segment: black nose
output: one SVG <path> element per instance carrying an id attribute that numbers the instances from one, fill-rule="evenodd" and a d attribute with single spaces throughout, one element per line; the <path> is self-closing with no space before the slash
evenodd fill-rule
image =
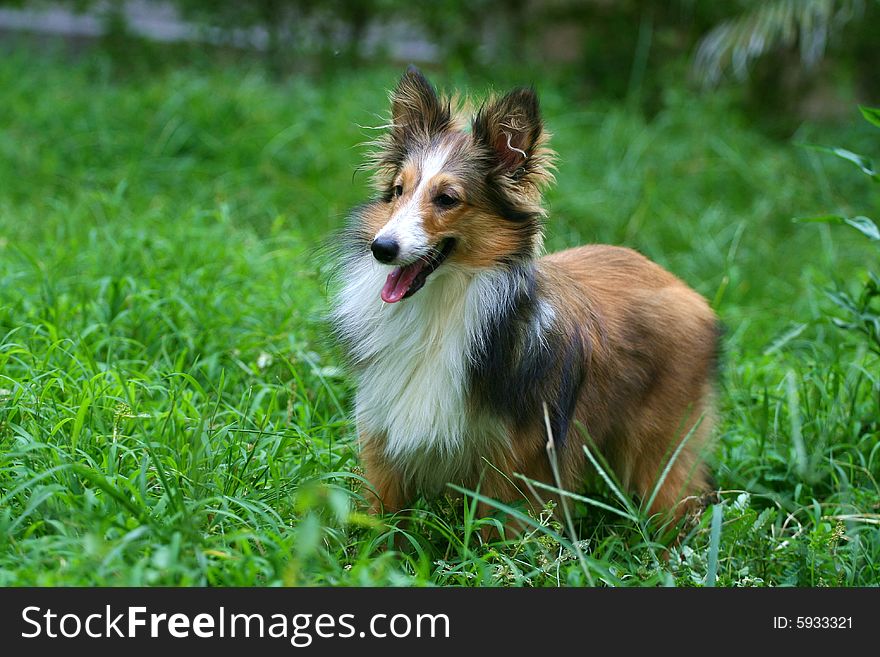
<path id="1" fill-rule="evenodd" d="M 371 245 L 371 250 L 374 256 L 378 261 L 386 264 L 392 262 L 397 256 L 400 250 L 398 242 L 391 238 L 376 238 Z"/>

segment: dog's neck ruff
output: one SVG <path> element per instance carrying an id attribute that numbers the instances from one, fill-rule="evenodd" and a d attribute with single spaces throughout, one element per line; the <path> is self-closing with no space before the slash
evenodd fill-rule
<path id="1" fill-rule="evenodd" d="M 358 388 L 356 410 L 359 430 L 369 436 L 385 436 L 385 456 L 418 479 L 435 479 L 444 483 L 459 473 L 455 469 L 473 468 L 475 459 L 498 447 L 507 439 L 500 420 L 480 411 L 471 396 L 471 380 L 475 365 L 491 347 L 484 344 L 497 317 L 508 313 L 532 281 L 532 269 L 524 267 L 502 268 L 477 272 L 446 264 L 433 275 L 421 292 L 399 304 L 385 304 L 378 295 L 389 269 L 367 256 L 348 262 L 341 288 L 335 299 L 334 322 L 358 369 Z"/>

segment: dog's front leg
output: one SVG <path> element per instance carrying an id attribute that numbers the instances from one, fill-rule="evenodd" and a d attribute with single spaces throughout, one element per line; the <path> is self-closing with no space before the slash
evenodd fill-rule
<path id="1" fill-rule="evenodd" d="M 398 472 L 383 454 L 384 437 L 370 434 L 361 433 L 359 437 L 361 448 L 361 457 L 365 472 L 365 476 L 371 487 L 367 492 L 371 513 L 376 514 L 387 513 L 392 514 L 397 512 L 406 504 L 405 492 L 402 479 Z"/>

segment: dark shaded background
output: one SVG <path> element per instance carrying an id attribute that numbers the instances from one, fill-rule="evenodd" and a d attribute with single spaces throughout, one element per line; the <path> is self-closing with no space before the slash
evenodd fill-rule
<path id="1" fill-rule="evenodd" d="M 732 91 L 750 116 L 779 135 L 790 134 L 802 119 L 833 119 L 848 116 L 854 101 L 870 104 L 880 98 L 880 53 L 876 28 L 880 12 L 877 0 L 789 0 L 714 2 L 707 0 L 650 1 L 646 0 L 454 0 L 418 3 L 395 0 L 216 0 L 75 0 L 64 2 L 41 0 L 0 0 L 0 41 L 30 33 L 43 40 L 60 35 L 72 44 L 99 41 L 125 69 L 157 67 L 182 55 L 192 59 L 255 59 L 278 77 L 303 72 L 324 76 L 377 62 L 410 62 L 452 70 L 461 69 L 488 79 L 507 78 L 513 70 L 523 79 L 561 78 L 583 98 L 625 99 L 652 115 L 662 106 L 664 89 L 685 83 L 695 89 Z M 132 39 L 144 40 L 151 54 L 131 56 Z"/>

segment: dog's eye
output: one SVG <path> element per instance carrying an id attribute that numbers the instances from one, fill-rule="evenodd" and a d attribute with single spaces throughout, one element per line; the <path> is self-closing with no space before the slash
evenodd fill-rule
<path id="1" fill-rule="evenodd" d="M 393 187 L 392 192 L 392 198 L 396 198 L 402 195 L 403 191 L 403 186 L 400 184 L 398 184 Z"/>
<path id="2" fill-rule="evenodd" d="M 433 199 L 435 204 L 439 207 L 444 209 L 451 208 L 455 206 L 459 203 L 459 199 L 446 193 L 440 194 Z"/>

